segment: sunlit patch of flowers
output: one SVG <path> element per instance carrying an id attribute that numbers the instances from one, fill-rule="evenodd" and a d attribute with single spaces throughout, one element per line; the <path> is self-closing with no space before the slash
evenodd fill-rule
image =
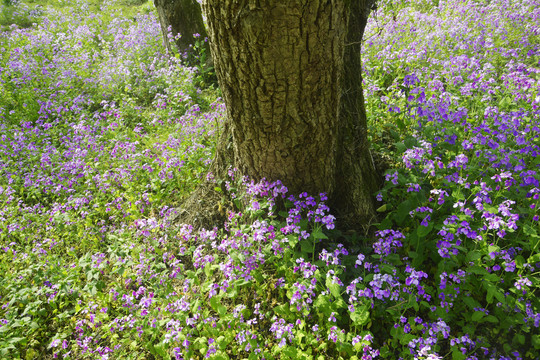
<path id="1" fill-rule="evenodd" d="M 367 101 L 372 116 L 389 111 L 402 134 L 392 134 L 392 122 L 387 124 L 393 141 L 389 150 L 402 159 L 395 164 L 400 168 L 387 171 L 385 189 L 376 196 L 383 212 L 391 208 L 381 225 L 383 230 L 400 228 L 404 236 L 402 251 L 391 263 L 409 262 L 416 269 L 409 274 L 426 274 L 407 278 L 410 284 L 419 280 L 426 285 L 420 292 L 431 297 L 423 300 L 416 296 L 418 303 L 400 307 L 402 312 L 410 305 L 416 314 L 423 308 L 444 321 L 455 338 L 445 345 L 430 343 L 410 347 L 417 358 L 452 356 L 458 358 L 534 358 L 539 348 L 536 325 L 529 319 L 533 307 L 538 318 L 539 304 L 534 294 L 539 285 L 535 275 L 540 265 L 538 247 L 538 193 L 540 145 L 538 135 L 540 112 L 538 98 L 530 88 L 538 85 L 536 58 L 540 50 L 537 44 L 538 34 L 531 28 L 516 28 L 516 19 L 531 19 L 538 16 L 538 7 L 531 2 L 510 3 L 442 2 L 430 10 L 421 2 L 410 2 L 403 6 L 387 5 L 386 12 L 369 24 L 373 32 L 382 25 L 384 36 L 369 38 L 365 46 L 366 87 L 369 94 L 384 93 L 383 103 Z M 405 39 L 402 43 L 391 40 L 394 34 L 420 31 L 425 26 L 436 26 L 437 43 L 432 37 Z M 392 334 L 397 340 L 426 329 L 427 324 L 417 328 L 416 321 L 405 320 Z M 486 37 L 474 31 L 457 31 L 480 21 L 488 30 Z M 504 40 L 490 33 L 506 33 Z M 479 9 L 487 15 L 478 19 Z M 523 46 L 516 46 L 520 38 Z M 468 16 L 451 16 L 458 13 Z"/>

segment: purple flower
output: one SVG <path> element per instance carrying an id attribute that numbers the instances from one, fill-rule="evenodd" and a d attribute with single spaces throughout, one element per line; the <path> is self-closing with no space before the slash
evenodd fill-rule
<path id="1" fill-rule="evenodd" d="M 362 264 L 365 259 L 365 255 L 364 255 L 360 253 L 359 255 L 358 253 L 357 259 L 355 263 L 355 268 L 357 268 L 357 267 L 362 265 Z"/>
<path id="2" fill-rule="evenodd" d="M 505 262 L 504 264 L 506 273 L 507 272 L 513 272 L 516 268 L 515 260 L 510 262 Z"/>
<path id="3" fill-rule="evenodd" d="M 522 278 L 520 275 L 520 277 L 514 284 L 514 285 L 518 290 L 522 290 L 524 287 L 525 286 L 531 286 L 532 284 L 532 282 L 527 278 Z"/>
<path id="4" fill-rule="evenodd" d="M 405 282 L 407 286 L 413 285 L 418 286 L 422 278 L 428 278 L 428 276 L 425 272 L 421 271 L 417 271 L 412 268 L 408 265 L 407 266 L 405 272 L 409 273 L 410 274 L 407 278 Z"/>
<path id="5" fill-rule="evenodd" d="M 390 182 L 395 185 L 398 185 L 398 173 L 396 170 L 395 172 L 386 174 L 385 176 L 385 180 Z"/>
<path id="6" fill-rule="evenodd" d="M 397 248 L 402 246 L 400 239 L 404 239 L 405 237 L 401 232 L 390 229 L 380 230 L 375 233 L 378 239 L 373 245 L 375 253 L 383 255 L 388 255 L 392 252 Z"/>
<path id="7" fill-rule="evenodd" d="M 330 314 L 330 318 L 329 316 L 328 321 L 334 322 L 334 324 L 337 320 L 335 316 L 335 312 L 333 312 Z"/>
<path id="8" fill-rule="evenodd" d="M 54 339 L 56 340 L 53 340 L 49 346 L 50 347 L 54 348 L 58 346 L 60 344 L 60 340 L 58 339 Z"/>
<path id="9" fill-rule="evenodd" d="M 334 342 L 334 343 L 337 342 L 338 338 L 338 330 L 337 326 L 332 326 L 329 331 L 328 336 L 328 340 Z"/>

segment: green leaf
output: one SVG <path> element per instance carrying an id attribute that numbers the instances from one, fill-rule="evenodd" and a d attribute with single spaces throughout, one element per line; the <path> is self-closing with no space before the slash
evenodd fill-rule
<path id="1" fill-rule="evenodd" d="M 222 353 L 219 352 L 215 354 L 212 358 L 212 359 L 219 360 L 225 360 L 229 359 L 229 357 Z"/>
<path id="2" fill-rule="evenodd" d="M 287 346 L 283 352 L 284 354 L 288 356 L 292 359 L 296 359 L 298 358 L 297 353 L 298 353 L 298 349 L 295 347 L 291 346 Z"/>
<path id="3" fill-rule="evenodd" d="M 393 224 L 392 220 L 388 217 L 386 217 L 381 223 L 377 225 L 377 228 L 380 230 L 387 229 L 391 228 Z"/>
<path id="4" fill-rule="evenodd" d="M 405 345 L 409 344 L 409 342 L 416 338 L 416 335 L 410 334 L 401 334 L 399 340 L 401 345 Z"/>
<path id="5" fill-rule="evenodd" d="M 473 321 L 477 322 L 484 317 L 485 314 L 483 312 L 479 311 L 475 311 L 472 316 L 471 319 Z"/>
<path id="6" fill-rule="evenodd" d="M 454 346 L 453 348 L 452 346 L 452 360 L 462 360 L 466 359 L 466 355 L 462 353 L 458 346 Z"/>
<path id="7" fill-rule="evenodd" d="M 488 248 L 488 253 L 496 252 L 500 251 L 500 247 L 495 245 L 489 245 Z"/>
<path id="8" fill-rule="evenodd" d="M 236 286 L 235 286 L 228 288 L 231 290 L 227 290 L 226 296 L 229 298 L 233 298 L 237 297 L 238 293 L 238 290 Z"/>
<path id="9" fill-rule="evenodd" d="M 485 287 L 487 287 L 487 291 L 486 298 L 487 303 L 490 304 L 493 302 L 494 292 L 496 291 L 493 285 L 489 283 L 484 283 Z"/>
<path id="10" fill-rule="evenodd" d="M 408 306 L 412 306 L 417 313 L 419 310 L 419 303 L 418 303 L 416 298 L 413 294 L 409 294 Z"/>
<path id="11" fill-rule="evenodd" d="M 525 260 L 522 255 L 517 255 L 515 258 L 515 262 L 517 267 L 520 268 L 522 267 L 525 262 Z"/>
<path id="12" fill-rule="evenodd" d="M 467 261 L 474 261 L 480 258 L 481 258 L 482 254 L 478 251 L 476 250 L 472 250 L 474 251 L 470 251 L 467 255 Z"/>
<path id="13" fill-rule="evenodd" d="M 327 277 L 325 283 L 328 288 L 329 289 L 331 294 L 336 298 L 341 298 L 341 289 L 340 285 L 332 282 L 332 278 L 331 277 Z"/>
<path id="14" fill-rule="evenodd" d="M 504 96 L 500 101 L 498 105 L 499 105 L 498 107 L 502 109 L 507 107 L 508 106 L 512 103 L 511 99 L 508 98 L 510 97 Z"/>
<path id="15" fill-rule="evenodd" d="M 398 153 L 403 153 L 407 150 L 407 146 L 402 142 L 396 142 L 394 144 Z"/>
<path id="16" fill-rule="evenodd" d="M 213 310 L 217 312 L 219 307 L 221 304 L 217 296 L 213 296 L 209 301 L 210 305 L 211 306 Z"/>
<path id="17" fill-rule="evenodd" d="M 536 229 L 527 224 L 523 227 L 523 233 L 529 237 L 539 237 L 537 232 Z"/>
<path id="18" fill-rule="evenodd" d="M 300 241 L 300 246 L 302 254 L 303 253 L 309 253 L 309 254 L 313 252 L 313 243 L 310 241 L 306 239 L 304 239 Z"/>
<path id="19" fill-rule="evenodd" d="M 353 322 L 354 326 L 363 326 L 367 324 L 369 322 L 370 318 L 370 313 L 366 306 L 360 306 L 356 308 L 354 312 L 350 313 L 350 317 Z"/>
<path id="20" fill-rule="evenodd" d="M 315 239 L 328 239 L 328 238 L 324 233 L 322 229 L 323 228 L 316 228 L 311 234 L 311 236 Z"/>
<path id="21" fill-rule="evenodd" d="M 212 264 L 208 263 L 204 266 L 204 272 L 208 279 L 209 278 L 210 278 L 212 274 L 211 269 L 212 271 L 211 266 L 211 265 Z"/>
<path id="22" fill-rule="evenodd" d="M 530 264 L 534 264 L 538 262 L 540 262 L 540 253 L 536 253 L 538 254 L 534 254 L 534 255 L 529 257 L 528 259 L 528 263 Z"/>
<path id="23" fill-rule="evenodd" d="M 480 307 L 480 303 L 473 298 L 469 296 L 465 296 L 460 299 L 471 309 L 473 309 L 477 307 Z"/>
<path id="24" fill-rule="evenodd" d="M 20 343 L 24 346 L 27 342 L 27 339 L 24 337 L 14 337 L 10 339 L 7 341 L 11 344 L 15 344 Z"/>
<path id="25" fill-rule="evenodd" d="M 331 283 L 328 286 L 330 292 L 334 297 L 339 298 L 341 297 L 341 288 L 339 284 Z"/>
<path id="26" fill-rule="evenodd" d="M 489 273 L 485 268 L 478 266 L 468 267 L 468 272 L 479 275 L 488 275 Z"/>
<path id="27" fill-rule="evenodd" d="M 489 304 L 493 301 L 493 297 L 494 297 L 500 302 L 504 304 L 506 303 L 506 299 L 503 293 L 501 293 L 497 287 L 491 283 L 487 282 L 484 282 L 484 286 L 487 290 L 487 292 L 486 299 Z"/>
<path id="28" fill-rule="evenodd" d="M 284 317 L 290 313 L 290 310 L 288 304 L 284 304 L 274 307 L 273 312 L 277 315 L 281 317 Z"/>
<path id="29" fill-rule="evenodd" d="M 513 340 L 521 345 L 524 345 L 525 343 L 525 336 L 522 334 L 515 334 Z"/>
<path id="30" fill-rule="evenodd" d="M 230 342 L 231 341 L 224 336 L 219 336 L 216 340 L 218 344 L 221 349 L 225 349 Z"/>
<path id="31" fill-rule="evenodd" d="M 433 227 L 433 223 L 429 223 L 427 227 L 422 225 L 418 226 L 417 230 L 417 234 L 420 239 L 425 237 L 432 231 Z"/>
<path id="32" fill-rule="evenodd" d="M 401 225 L 405 219 L 409 216 L 409 212 L 412 210 L 412 206 L 411 201 L 407 200 L 403 201 L 398 207 L 394 216 L 394 217 L 396 221 L 397 225 Z"/>
<path id="33" fill-rule="evenodd" d="M 158 355 L 162 356 L 164 358 L 169 358 L 169 356 L 166 350 L 164 349 L 162 344 L 156 344 L 155 346 L 154 344 L 154 349 Z"/>
<path id="34" fill-rule="evenodd" d="M 499 282 L 500 279 L 498 275 L 496 274 L 489 274 L 484 277 L 485 280 L 492 282 Z"/>
<path id="35" fill-rule="evenodd" d="M 491 323 L 498 323 L 499 321 L 500 320 L 496 317 L 492 315 L 489 315 L 485 317 L 484 320 Z"/>
<path id="36" fill-rule="evenodd" d="M 404 140 L 405 145 L 409 148 L 412 148 L 418 145 L 418 139 L 414 136 L 407 136 Z"/>
<path id="37" fill-rule="evenodd" d="M 325 314 L 329 314 L 331 312 L 330 309 L 328 297 L 329 296 L 319 295 L 314 302 L 314 307 L 319 311 Z"/>
<path id="38" fill-rule="evenodd" d="M 540 335 L 533 335 L 532 338 L 532 343 L 535 349 L 540 349 Z"/>

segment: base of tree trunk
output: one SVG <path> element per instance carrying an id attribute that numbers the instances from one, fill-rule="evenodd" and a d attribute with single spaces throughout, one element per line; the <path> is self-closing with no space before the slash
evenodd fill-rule
<path id="1" fill-rule="evenodd" d="M 214 180 L 208 180 L 205 178 L 197 188 L 181 205 L 179 209 L 178 215 L 173 221 L 178 224 L 187 224 L 191 225 L 196 229 L 211 229 L 215 227 L 221 228 L 227 219 L 227 213 L 235 209 L 231 200 L 224 190 L 220 191 L 216 191 L 217 184 L 216 180 L 226 180 L 228 176 L 228 169 L 234 166 L 234 154 L 232 148 L 232 136 L 229 125 L 225 122 L 221 131 L 216 150 L 216 155 L 210 167 L 210 171 Z"/>
<path id="2" fill-rule="evenodd" d="M 190 224 L 195 230 L 206 229 L 221 228 L 226 220 L 228 211 L 232 209 L 230 203 L 224 194 L 215 190 L 216 184 L 205 180 L 183 203 L 179 209 L 178 214 L 172 221 L 176 224 Z"/>
<path id="3" fill-rule="evenodd" d="M 190 224 L 195 230 L 203 229 L 222 228 L 231 211 L 241 211 L 233 205 L 233 200 L 223 187 L 217 192 L 218 183 L 222 183 L 229 179 L 228 170 L 234 167 L 234 161 L 231 134 L 226 125 L 218 145 L 217 155 L 209 169 L 214 177 L 213 181 L 204 179 L 194 192 L 184 201 L 178 209 L 178 214 L 173 221 L 176 224 Z M 336 216 L 336 228 L 349 236 L 353 233 L 362 238 L 371 238 L 375 229 L 373 225 L 381 220 L 378 212 L 373 212 L 371 208 L 364 209 L 355 207 L 347 209 L 346 204 L 355 204 L 351 199 L 357 199 L 365 195 L 361 188 L 349 190 L 334 194 L 329 203 L 332 215 Z M 375 168 L 374 172 L 377 189 L 382 187 L 384 180 L 383 174 L 389 167 L 388 160 L 381 155 L 372 151 L 372 156 L 369 160 Z M 238 171 L 235 176 L 243 176 Z M 362 217 L 358 214 L 370 214 Z"/>
<path id="4" fill-rule="evenodd" d="M 217 185 L 215 181 L 204 180 L 190 196 L 177 208 L 178 213 L 173 220 L 174 225 L 189 224 L 196 230 L 205 229 L 222 228 L 227 220 L 230 212 L 235 212 L 242 211 L 233 204 L 233 200 L 226 191 L 216 191 Z M 347 235 L 355 234 L 359 237 L 368 238 L 372 236 L 375 229 L 373 225 L 381 220 L 378 213 L 368 218 L 360 218 L 352 216 L 354 211 L 349 214 L 340 214 L 335 211 L 332 203 L 329 203 L 331 209 L 330 213 L 336 217 L 336 229 Z M 227 171 L 230 167 L 224 167 L 220 173 L 225 176 L 215 177 L 223 181 L 227 180 Z M 336 198 L 333 202 L 340 202 Z M 382 166 L 386 166 L 384 162 Z M 237 172 L 237 176 L 241 176 Z"/>

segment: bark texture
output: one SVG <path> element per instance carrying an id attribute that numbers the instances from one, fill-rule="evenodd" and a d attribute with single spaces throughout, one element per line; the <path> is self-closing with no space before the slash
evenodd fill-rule
<path id="1" fill-rule="evenodd" d="M 169 52 L 172 50 L 170 41 L 168 37 L 168 28 L 170 25 L 173 35 L 181 34 L 181 37 L 174 42 L 181 54 L 188 52 L 192 49 L 189 47 L 195 43 L 195 39 L 194 34 L 201 34 L 201 40 L 208 36 L 204 25 L 201 8 L 199 4 L 196 0 L 153 0 L 156 7 L 163 35 L 164 43 Z"/>
<path id="2" fill-rule="evenodd" d="M 373 199 L 373 193 L 378 189 L 378 179 L 373 161 L 367 136 L 367 120 L 363 95 L 361 65 L 361 45 L 364 32 L 370 12 L 376 0 L 350 0 L 347 36 L 345 41 L 344 64 L 342 80 L 339 119 L 339 144 L 337 152 L 336 189 L 331 198 L 331 206 L 339 211 L 339 214 L 346 222 L 369 225 L 375 215 Z"/>
<path id="3" fill-rule="evenodd" d="M 207 0 L 202 4 L 208 21 L 211 48 L 216 72 L 227 108 L 228 116 L 226 127 L 232 136 L 225 136 L 218 148 L 218 160 L 226 148 L 231 150 L 234 158 L 229 160 L 244 173 L 255 179 L 281 180 L 293 192 L 328 193 L 337 215 L 350 224 L 366 222 L 373 215 L 372 194 L 375 190 L 375 174 L 366 137 L 366 118 L 362 94 L 360 70 L 360 43 L 372 0 L 357 0 Z"/>

